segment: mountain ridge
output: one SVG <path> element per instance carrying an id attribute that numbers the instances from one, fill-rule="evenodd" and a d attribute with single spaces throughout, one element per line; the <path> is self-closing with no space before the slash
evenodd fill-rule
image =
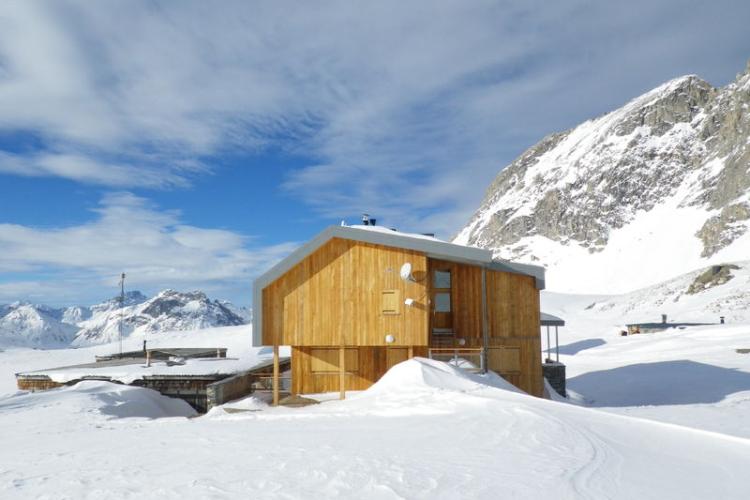
<path id="1" fill-rule="evenodd" d="M 150 335 L 169 330 L 191 330 L 221 326 L 233 326 L 245 324 L 251 320 L 249 310 L 235 306 L 227 301 L 210 300 L 202 291 L 181 292 L 167 288 L 150 298 L 138 291 L 127 291 L 122 309 L 118 296 L 90 306 L 74 306 L 63 308 L 55 308 L 44 305 L 18 302 L 0 306 L 0 344 L 11 346 L 48 347 L 83 346 L 111 342 L 119 337 L 120 320 L 122 320 L 124 338 L 131 335 Z"/>
<path id="2" fill-rule="evenodd" d="M 747 112 L 750 102 L 750 64 L 731 84 L 717 89 L 693 74 L 675 78 L 634 99 L 617 109 L 562 132 L 548 135 L 500 171 L 488 188 L 479 208 L 453 241 L 491 249 L 496 256 L 548 266 L 550 286 L 562 292 L 628 292 L 716 262 L 744 260 L 750 249 L 750 171 L 750 119 Z M 682 262 L 656 247 L 670 244 L 677 247 Z M 611 268 L 621 262 L 625 265 L 614 273 Z M 655 262 L 638 267 L 648 258 Z M 661 231 L 670 238 L 658 236 Z"/>

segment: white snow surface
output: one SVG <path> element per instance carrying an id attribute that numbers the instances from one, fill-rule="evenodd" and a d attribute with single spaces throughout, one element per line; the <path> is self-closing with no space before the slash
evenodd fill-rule
<path id="1" fill-rule="evenodd" d="M 542 292 L 542 309 L 566 319 L 566 325 L 560 328 L 559 358 L 567 367 L 568 390 L 571 401 L 610 412 L 674 423 L 750 439 L 750 354 L 736 353 L 737 348 L 750 348 L 750 320 L 746 319 L 746 310 L 737 314 L 742 320 L 729 319 L 727 324 L 720 325 L 718 316 L 711 314 L 707 305 L 713 302 L 716 291 L 708 291 L 686 300 L 663 300 L 668 297 L 666 284 L 619 296 L 570 295 Z M 660 312 L 668 313 L 669 320 L 675 322 L 710 322 L 715 324 L 671 329 L 662 332 L 622 336 L 626 323 L 648 321 L 657 323 L 661 321 Z M 543 330 L 543 344 L 546 348 L 546 335 Z M 554 360 L 556 353 L 554 347 L 550 353 Z M 550 335 L 554 346 L 554 329 Z"/>
<path id="2" fill-rule="evenodd" d="M 396 229 L 392 229 L 385 226 L 361 225 L 348 225 L 347 227 L 361 230 L 391 234 L 412 238 L 448 243 L 446 241 L 438 239 L 438 238 L 424 234 L 399 231 Z"/>
<path id="3" fill-rule="evenodd" d="M 575 399 L 606 410 L 535 398 L 519 392 L 498 376 L 471 375 L 439 362 L 419 358 L 396 365 L 371 389 L 305 408 L 271 408 L 255 397 L 228 404 L 196 419 L 184 404 L 144 389 L 94 381 L 32 395 L 11 390 L 13 367 L 88 361 L 94 352 L 112 351 L 114 344 L 81 349 L 38 350 L 14 349 L 0 353 L 0 429 L 4 430 L 0 458 L 0 498 L 546 498 L 718 498 L 747 498 L 746 473 L 750 463 L 750 435 L 746 424 L 749 406 L 743 377 L 750 377 L 749 359 L 731 349 L 749 338 L 750 324 L 703 327 L 664 334 L 618 337 L 617 332 L 622 318 L 585 309 L 591 298 L 545 294 L 544 309 L 567 319 L 561 335 Z M 249 325 L 189 332 L 169 332 L 158 339 L 168 346 L 224 345 L 235 358 L 251 354 Z M 670 385 L 679 376 L 690 378 L 695 363 L 711 383 Z M 656 363 L 655 371 L 644 371 L 640 384 L 638 364 Z M 609 369 L 624 369 L 631 376 L 607 375 Z M 649 400 L 652 407 L 626 406 Z"/>

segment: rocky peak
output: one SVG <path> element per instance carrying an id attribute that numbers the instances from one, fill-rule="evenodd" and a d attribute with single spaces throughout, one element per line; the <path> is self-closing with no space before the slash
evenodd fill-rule
<path id="1" fill-rule="evenodd" d="M 202 291 L 181 292 L 168 288 L 150 299 L 138 291 L 126 292 L 124 307 L 120 307 L 120 297 L 118 296 L 91 307 L 77 306 L 60 309 L 18 302 L 0 307 L 0 344 L 41 346 L 78 345 L 97 344 L 115 340 L 119 337 L 120 325 L 122 321 L 124 335 L 153 333 L 172 330 L 192 330 L 210 327 L 243 325 L 249 321 L 249 315 L 246 311 L 231 304 L 209 299 Z"/>
<path id="2" fill-rule="evenodd" d="M 668 206 L 669 210 L 693 221 L 680 237 L 685 247 L 700 246 L 695 253 L 695 267 L 705 266 L 703 259 L 712 258 L 745 236 L 750 221 L 750 80 L 750 67 L 733 84 L 717 89 L 693 74 L 674 79 L 632 100 L 621 108 L 586 122 L 572 129 L 545 137 L 501 171 L 490 185 L 478 210 L 455 238 L 455 242 L 493 249 L 497 256 L 551 265 L 553 254 L 570 254 L 577 247 L 591 254 L 605 251 L 615 234 L 630 234 L 626 228 L 656 208 Z M 636 231 L 631 236 L 616 238 L 619 251 L 632 253 L 634 249 L 621 246 L 641 234 Z M 665 226 L 663 232 L 676 231 L 673 227 Z"/>
<path id="3" fill-rule="evenodd" d="M 670 81 L 634 100 L 628 105 L 629 111 L 614 127 L 614 132 L 620 136 L 629 135 L 638 127 L 649 127 L 652 135 L 662 136 L 666 133 L 677 123 L 690 123 L 700 113 L 715 94 L 716 89 L 706 82 L 694 75 L 688 75 Z"/>
<path id="4" fill-rule="evenodd" d="M 125 291 L 123 306 L 131 306 L 142 303 L 148 300 L 148 297 L 139 291 Z M 121 299 L 120 294 L 96 305 L 90 307 L 92 311 L 106 311 L 116 309 L 121 307 L 120 301 Z"/>

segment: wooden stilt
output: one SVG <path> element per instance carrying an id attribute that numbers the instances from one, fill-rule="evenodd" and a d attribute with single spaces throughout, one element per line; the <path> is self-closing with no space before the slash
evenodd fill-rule
<path id="1" fill-rule="evenodd" d="M 274 344 L 273 349 L 273 405 L 276 406 L 279 404 L 279 346 Z"/>
<path id="2" fill-rule="evenodd" d="M 339 352 L 339 375 L 340 395 L 340 399 L 345 399 L 345 383 L 346 382 L 345 375 L 346 375 L 345 368 L 345 351 L 344 347 L 340 347 Z"/>

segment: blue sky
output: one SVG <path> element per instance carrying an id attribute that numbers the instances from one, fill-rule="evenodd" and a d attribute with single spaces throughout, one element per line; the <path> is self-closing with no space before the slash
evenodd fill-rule
<path id="1" fill-rule="evenodd" d="M 58 305 L 95 302 L 113 294 L 119 272 L 127 271 L 129 286 L 151 293 L 164 288 L 195 289 L 248 305 L 253 277 L 326 226 L 344 219 L 354 223 L 364 210 L 391 226 L 449 237 L 469 218 L 496 172 L 542 137 L 608 111 L 671 78 L 694 72 L 716 86 L 728 84 L 750 59 L 750 3 L 744 1 L 572 2 L 327 2 L 313 6 L 306 2 L 122 2 L 4 2 L 0 7 L 0 303 L 21 299 Z"/>

